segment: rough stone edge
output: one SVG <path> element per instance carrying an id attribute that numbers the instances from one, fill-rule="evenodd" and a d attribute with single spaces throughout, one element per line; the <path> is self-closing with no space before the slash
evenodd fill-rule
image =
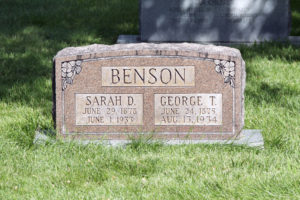
<path id="1" fill-rule="evenodd" d="M 52 63 L 52 113 L 53 125 L 56 129 L 56 78 L 55 80 L 56 73 L 55 60 L 53 60 Z"/>
<path id="2" fill-rule="evenodd" d="M 209 144 L 232 145 L 237 145 L 242 146 L 255 147 L 263 149 L 264 147 L 264 142 L 261 130 L 242 130 L 242 131 L 239 137 L 228 140 L 154 140 L 149 142 L 162 142 L 162 144 L 169 145 L 195 144 Z M 63 142 L 75 142 L 79 144 L 85 145 L 92 144 L 97 144 L 111 146 L 123 146 L 131 143 L 131 141 L 129 140 L 63 140 Z M 57 140 L 54 139 L 48 136 L 47 137 L 47 132 L 43 131 L 39 132 L 37 131 L 35 135 L 34 142 L 34 144 L 42 145 L 48 143 L 55 143 Z"/>
<path id="3" fill-rule="evenodd" d="M 241 82 L 242 86 L 241 86 L 242 91 L 241 92 L 242 98 L 241 107 L 242 105 L 241 114 L 241 121 L 242 119 L 241 124 L 243 129 L 245 121 L 245 96 L 246 80 L 247 76 L 246 71 L 246 64 L 244 60 L 242 58 L 241 70 L 241 74 L 242 84 Z"/>
<path id="4" fill-rule="evenodd" d="M 87 55 L 97 53 L 115 51 L 127 51 L 146 50 L 150 50 L 175 51 L 187 51 L 203 53 L 214 54 L 220 54 L 228 56 L 237 57 L 241 57 L 241 54 L 239 50 L 234 48 L 219 46 L 211 45 L 207 45 L 192 43 L 163 43 L 159 44 L 151 43 L 131 43 L 127 44 L 122 44 L 108 45 L 94 44 L 86 46 L 76 47 L 69 47 L 65 48 L 58 52 L 54 58 L 54 60 L 58 58 L 63 57 L 79 55 Z"/>

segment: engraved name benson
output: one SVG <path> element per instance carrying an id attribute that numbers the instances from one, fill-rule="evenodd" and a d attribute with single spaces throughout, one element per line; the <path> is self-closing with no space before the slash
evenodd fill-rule
<path id="1" fill-rule="evenodd" d="M 153 66 L 155 67 L 147 66 L 141 67 L 102 67 L 102 85 L 105 86 L 195 86 L 195 71 L 194 66 Z"/>

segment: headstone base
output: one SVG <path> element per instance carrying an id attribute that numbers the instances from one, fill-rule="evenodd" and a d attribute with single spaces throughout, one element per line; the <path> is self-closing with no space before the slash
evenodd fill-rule
<path id="1" fill-rule="evenodd" d="M 141 40 L 139 35 L 119 35 L 118 39 L 117 40 L 117 44 L 122 44 L 137 43 L 141 43 Z M 241 43 L 239 42 L 215 42 L 209 43 L 205 42 L 201 43 L 199 41 L 199 44 L 211 44 L 225 46 L 243 45 L 251 45 L 255 44 L 254 42 Z M 289 36 L 288 39 L 288 42 L 292 44 L 298 46 L 300 46 L 300 36 Z M 256 42 L 257 45 L 258 44 L 263 42 Z M 281 41 L 283 42 L 287 42 L 287 41 Z"/>
<path id="2" fill-rule="evenodd" d="M 300 46 L 300 36 L 289 36 L 289 40 L 291 44 L 295 45 Z"/>
<path id="3" fill-rule="evenodd" d="M 162 141 L 163 144 L 170 145 L 191 144 L 219 144 L 226 145 L 230 144 L 235 145 L 241 145 L 251 147 L 255 147 L 263 149 L 264 147 L 264 142 L 263 137 L 261 133 L 261 130 L 243 130 L 240 134 L 238 138 L 233 138 L 229 140 L 168 140 Z M 85 145 L 91 143 L 107 145 L 114 146 L 126 145 L 132 142 L 131 140 L 74 140 L 77 142 Z M 50 135 L 45 132 L 36 132 L 34 143 L 37 144 L 54 143 L 55 141 L 54 139 L 46 135 Z M 154 143 L 157 140 L 153 140 Z"/>

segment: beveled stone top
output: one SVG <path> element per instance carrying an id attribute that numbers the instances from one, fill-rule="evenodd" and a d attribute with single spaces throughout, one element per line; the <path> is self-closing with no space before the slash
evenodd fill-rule
<path id="1" fill-rule="evenodd" d="M 86 46 L 76 47 L 69 47 L 65 48 L 58 52 L 54 59 L 57 58 L 66 56 L 81 55 L 97 53 L 104 51 L 126 51 L 139 50 L 137 51 L 144 50 L 151 50 L 153 49 L 161 51 L 189 51 L 202 53 L 209 54 L 220 54 L 228 56 L 238 57 L 242 55 L 238 49 L 228 47 L 211 45 L 206 45 L 191 43 L 164 43 L 160 44 L 150 43 L 137 43 L 135 44 L 121 44 L 109 45 L 95 44 Z"/>

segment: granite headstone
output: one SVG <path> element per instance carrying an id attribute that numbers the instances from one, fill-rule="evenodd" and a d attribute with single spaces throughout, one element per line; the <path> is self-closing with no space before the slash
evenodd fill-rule
<path id="1" fill-rule="evenodd" d="M 246 43 L 259 42 L 273 40 L 284 40 L 288 38 L 290 26 L 290 6 L 289 0 L 162 0 L 140 0 L 140 37 L 142 41 L 149 42 L 205 42 L 209 43 L 228 42 Z"/>
<path id="2" fill-rule="evenodd" d="M 132 136 L 137 136 L 141 134 L 152 134 L 154 139 L 179 140 L 226 140 L 236 136 L 241 132 L 244 124 L 244 100 L 245 76 L 245 64 L 239 51 L 233 48 L 184 43 L 180 44 L 141 44 L 114 45 L 110 46 L 104 45 L 94 45 L 83 47 L 72 47 L 63 49 L 54 57 L 53 95 L 54 99 L 53 110 L 53 115 L 59 138 L 69 138 L 115 140 L 125 140 Z"/>

